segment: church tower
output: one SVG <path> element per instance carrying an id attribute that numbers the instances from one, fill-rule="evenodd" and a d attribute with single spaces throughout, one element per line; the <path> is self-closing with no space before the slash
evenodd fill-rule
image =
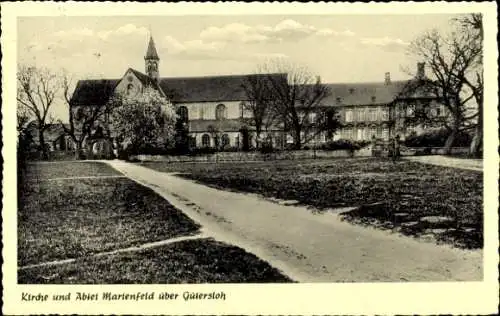
<path id="1" fill-rule="evenodd" d="M 144 58 L 145 60 L 145 70 L 146 74 L 157 81 L 159 78 L 159 62 L 160 60 L 157 53 L 154 41 L 153 40 L 152 36 L 150 36 L 149 42 L 146 54 Z"/>

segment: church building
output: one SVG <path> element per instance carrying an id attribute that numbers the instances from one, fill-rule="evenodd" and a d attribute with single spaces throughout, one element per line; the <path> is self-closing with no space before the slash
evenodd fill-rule
<path id="1" fill-rule="evenodd" d="M 89 106 L 103 106 L 114 93 L 123 93 L 132 96 L 140 94 L 147 87 L 153 87 L 174 104 L 180 120 L 186 123 L 190 139 L 190 145 L 194 147 L 248 148 L 255 144 L 255 136 L 252 132 L 252 128 L 245 124 L 246 119 L 251 118 L 252 113 L 244 109 L 244 103 L 249 101 L 244 89 L 244 85 L 248 77 L 257 75 L 235 75 L 192 77 L 161 77 L 159 70 L 160 59 L 153 38 L 150 36 L 145 58 L 145 74 L 130 67 L 120 79 L 79 80 L 70 103 L 73 109 Z M 361 141 L 367 141 L 374 138 L 386 140 L 398 134 L 402 138 L 411 133 L 421 133 L 428 127 L 409 123 L 415 114 L 416 108 L 424 106 L 432 110 L 433 115 L 446 116 L 446 111 L 434 98 L 427 95 L 405 95 L 401 93 L 409 81 L 391 81 L 390 74 L 386 73 L 383 81 L 372 83 L 359 83 L 327 84 L 331 94 L 322 101 L 324 107 L 334 107 L 339 115 L 343 126 L 330 138 L 326 133 L 320 133 L 312 140 L 313 144 L 323 143 L 331 140 L 342 139 Z M 272 140 L 274 146 L 281 148 L 292 140 L 281 130 L 276 128 L 268 132 L 267 138 Z M 417 79 L 425 78 L 424 63 L 418 63 Z M 286 74 L 272 74 L 272 76 L 280 76 L 286 78 Z"/>

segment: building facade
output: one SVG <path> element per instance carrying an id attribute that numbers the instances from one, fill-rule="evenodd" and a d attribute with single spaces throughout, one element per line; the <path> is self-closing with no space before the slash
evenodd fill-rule
<path id="1" fill-rule="evenodd" d="M 238 75 L 195 77 L 160 77 L 159 69 L 160 59 L 152 37 L 150 37 L 145 57 L 145 74 L 133 69 L 128 69 L 120 79 L 100 80 L 79 80 L 71 101 L 71 106 L 74 111 L 91 106 L 103 106 L 116 93 L 132 96 L 138 95 L 148 87 L 153 87 L 174 104 L 180 121 L 187 126 L 190 147 L 250 148 L 256 144 L 255 133 L 248 121 L 253 114 L 245 108 L 244 103 L 250 101 L 245 92 L 244 85 L 249 76 L 260 75 Z M 426 94 L 402 93 L 409 81 L 391 81 L 390 74 L 386 72 L 384 80 L 377 83 L 358 83 L 326 84 L 330 92 L 322 101 L 322 108 L 334 108 L 339 115 L 342 127 L 333 134 L 319 133 L 312 138 L 310 143 L 317 144 L 339 139 L 359 141 L 368 141 L 374 138 L 388 140 L 396 135 L 402 138 L 412 133 L 421 133 L 429 127 L 421 124 L 409 123 L 417 108 L 424 106 L 432 110 L 435 115 L 446 116 L 446 111 L 436 100 Z M 264 132 L 261 136 L 270 141 L 277 147 L 283 147 L 293 139 L 277 126 Z M 423 64 L 419 63 L 417 77 L 425 77 Z M 270 74 L 286 78 L 287 74 Z M 313 112 L 309 121 L 315 121 Z"/>

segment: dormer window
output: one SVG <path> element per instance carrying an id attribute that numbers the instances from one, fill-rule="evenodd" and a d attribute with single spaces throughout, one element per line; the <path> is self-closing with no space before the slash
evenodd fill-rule
<path id="1" fill-rule="evenodd" d="M 349 88 L 349 93 L 352 94 L 354 93 L 355 89 L 353 88 Z"/>
<path id="2" fill-rule="evenodd" d="M 372 103 L 376 102 L 376 96 L 372 96 L 371 99 L 371 101 Z"/>
<path id="3" fill-rule="evenodd" d="M 341 97 L 337 97 L 336 100 L 337 103 L 341 103 L 342 101 Z"/>

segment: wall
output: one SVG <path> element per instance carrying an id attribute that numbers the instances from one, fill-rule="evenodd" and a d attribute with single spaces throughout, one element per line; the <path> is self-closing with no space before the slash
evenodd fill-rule
<path id="1" fill-rule="evenodd" d="M 226 105 L 227 113 L 227 119 L 236 119 L 241 117 L 241 113 L 240 106 L 241 101 L 224 101 L 220 102 L 205 102 L 183 103 L 178 103 L 177 106 L 183 106 L 187 107 L 188 111 L 188 116 L 189 120 L 200 119 L 214 120 L 215 118 L 216 109 L 217 105 L 222 104 Z M 203 112 L 203 117 L 201 117 L 200 112 Z"/>
<path id="2" fill-rule="evenodd" d="M 172 156 L 150 155 L 139 155 L 132 157 L 141 161 L 154 161 L 177 162 L 205 162 L 228 161 L 254 161 L 277 160 L 311 159 L 318 158 L 342 158 L 353 157 L 353 154 L 347 150 L 325 151 L 302 150 L 300 151 L 285 151 L 268 154 L 264 154 L 257 152 L 220 152 L 215 154 L 196 156 Z M 360 151 L 354 153 L 354 157 L 367 157 L 371 156 L 371 152 L 369 151 L 364 152 Z"/>
<path id="3" fill-rule="evenodd" d="M 135 96 L 143 92 L 143 86 L 139 79 L 135 76 L 131 70 L 129 70 L 123 77 L 123 78 L 118 84 L 115 89 L 116 94 L 117 93 L 121 93 L 126 94 L 128 85 L 132 84 L 133 87 L 130 92 L 131 92 L 131 96 Z M 132 79 L 127 79 L 130 78 Z"/>

